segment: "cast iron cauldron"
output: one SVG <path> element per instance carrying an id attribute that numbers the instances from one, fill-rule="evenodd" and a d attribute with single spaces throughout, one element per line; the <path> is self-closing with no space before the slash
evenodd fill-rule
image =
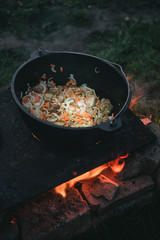
<path id="1" fill-rule="evenodd" d="M 106 137 L 109 133 L 118 129 L 122 126 L 121 119 L 128 107 L 130 102 L 131 96 L 130 86 L 122 69 L 118 64 L 111 63 L 103 59 L 90 55 L 81 53 L 64 51 L 49 51 L 38 49 L 31 54 L 31 58 L 17 69 L 11 81 L 11 90 L 13 98 L 19 109 L 24 121 L 32 133 L 38 137 L 42 142 L 53 145 L 86 145 L 94 143 L 101 140 Z M 73 73 L 78 85 L 85 83 L 91 88 L 95 89 L 97 95 L 101 98 L 109 98 L 113 106 L 113 112 L 115 117 L 109 121 L 96 126 L 76 128 L 58 126 L 44 121 L 29 113 L 22 105 L 20 95 L 26 91 L 28 82 L 31 87 L 39 83 L 39 78 L 45 73 L 49 77 L 53 77 L 54 74 L 54 80 L 57 85 L 64 85 L 68 80 L 69 75 Z M 63 68 L 63 72 L 58 71 L 54 73 L 51 70 L 50 64 L 55 64 L 57 69 Z M 119 69 L 116 69 L 118 65 Z"/>

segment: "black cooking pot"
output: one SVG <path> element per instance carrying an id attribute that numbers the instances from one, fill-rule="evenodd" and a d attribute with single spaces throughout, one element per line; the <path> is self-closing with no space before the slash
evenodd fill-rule
<path id="1" fill-rule="evenodd" d="M 117 130 L 122 126 L 121 121 L 122 116 L 127 109 L 130 103 L 131 95 L 130 86 L 122 69 L 119 65 L 91 55 L 73 52 L 49 51 L 39 49 L 31 54 L 31 58 L 17 69 L 12 79 L 11 86 L 11 91 L 14 99 L 26 124 L 33 134 L 43 142 L 55 145 L 79 145 L 87 145 L 101 140 L 109 134 L 107 133 Z M 64 127 L 55 125 L 42 120 L 29 113 L 21 104 L 21 91 L 24 94 L 28 87 L 28 83 L 33 86 L 39 83 L 39 78 L 45 73 L 49 77 L 53 77 L 57 85 L 65 85 L 68 80 L 69 75 L 73 74 L 77 82 L 78 86 L 85 83 L 91 88 L 95 89 L 97 95 L 101 98 L 109 98 L 113 106 L 113 112 L 115 117 L 109 121 L 96 126 L 76 128 L 70 127 Z M 53 73 L 51 70 L 50 64 L 56 64 L 57 73 Z M 63 72 L 59 71 L 60 67 L 63 67 Z"/>

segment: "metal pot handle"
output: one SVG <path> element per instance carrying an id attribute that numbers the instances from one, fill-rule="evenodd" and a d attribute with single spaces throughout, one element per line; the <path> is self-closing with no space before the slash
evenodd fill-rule
<path id="1" fill-rule="evenodd" d="M 42 56 L 47 55 L 52 52 L 50 52 L 50 51 L 38 48 L 38 49 L 32 52 L 30 56 L 30 58 L 31 60 L 35 58 L 41 57 Z"/>
<path id="2" fill-rule="evenodd" d="M 119 127 L 120 129 L 122 125 L 122 121 L 121 118 L 113 118 L 113 119 L 105 123 L 103 123 L 97 126 L 97 128 L 98 128 L 104 131 L 108 132 L 112 132 L 114 129 L 114 131 L 119 129 Z"/>
<path id="3" fill-rule="evenodd" d="M 110 64 L 114 66 L 114 67 L 118 67 L 118 71 L 119 69 L 121 73 L 126 77 L 126 76 L 121 66 L 122 65 L 120 65 L 117 63 L 112 62 L 107 60 L 104 60 L 105 62 Z"/>

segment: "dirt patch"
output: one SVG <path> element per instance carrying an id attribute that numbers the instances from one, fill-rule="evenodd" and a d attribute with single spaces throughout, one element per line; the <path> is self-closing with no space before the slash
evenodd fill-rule
<path id="1" fill-rule="evenodd" d="M 90 26 L 76 26 L 76 22 L 68 22 L 67 18 L 68 14 L 65 17 L 63 13 L 63 26 L 52 32 L 46 34 L 44 38 L 41 38 L 29 36 L 27 32 L 23 32 L 20 34 L 15 34 L 13 28 L 11 32 L 6 29 L 3 32 L 3 36 L 0 37 L 0 48 L 14 48 L 21 47 L 30 52 L 37 48 L 41 48 L 51 50 L 66 50 L 88 52 L 89 50 L 89 45 L 96 40 L 100 36 L 104 33 L 110 37 L 112 35 L 119 29 L 121 23 L 132 20 L 136 20 L 142 18 L 148 21 L 153 17 L 153 12 L 147 7 L 141 8 L 136 5 L 131 8 L 126 6 L 125 7 L 123 2 L 119 9 L 116 4 L 109 5 L 108 3 L 108 8 L 102 9 L 89 5 L 84 9 L 85 13 L 91 20 Z M 45 32 L 44 23 L 41 32 Z M 155 17 L 157 15 L 156 10 L 154 13 Z M 50 21 L 47 25 L 52 24 Z M 63 12 L 63 6 L 61 10 Z M 60 8 L 58 12 L 60 14 Z"/>

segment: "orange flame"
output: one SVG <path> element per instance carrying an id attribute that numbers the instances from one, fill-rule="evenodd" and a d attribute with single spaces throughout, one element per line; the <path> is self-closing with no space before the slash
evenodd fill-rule
<path id="1" fill-rule="evenodd" d="M 132 108 L 137 102 L 137 100 L 141 98 L 142 97 L 143 89 L 145 89 L 136 85 L 138 84 L 132 83 L 131 84 L 131 88 L 133 93 L 132 97 L 129 107 L 131 110 Z M 134 75 L 127 75 L 127 79 L 129 83 L 132 79 L 134 77 L 132 76 Z"/>
<path id="2" fill-rule="evenodd" d="M 63 198 L 65 198 L 67 194 L 66 193 L 67 188 L 71 188 L 72 187 L 79 181 L 90 179 L 95 177 L 99 175 L 103 170 L 108 168 L 109 167 L 111 168 L 114 173 L 118 173 L 122 171 L 124 167 L 125 163 L 125 161 L 123 159 L 128 157 L 129 154 L 127 153 L 126 155 L 119 157 L 111 162 L 109 163 L 105 163 L 105 164 L 98 167 L 77 177 L 54 188 L 55 192 L 62 195 Z"/>
<path id="3" fill-rule="evenodd" d="M 114 173 L 118 173 L 122 171 L 125 165 L 125 163 L 124 159 L 129 156 L 128 155 L 127 153 L 125 156 L 121 156 L 108 164 L 110 164 L 110 167 Z"/>
<path id="4" fill-rule="evenodd" d="M 136 104 L 137 100 L 141 98 L 142 96 L 143 95 L 135 97 L 131 100 L 129 107 L 131 110 L 132 108 L 135 104 Z"/>

